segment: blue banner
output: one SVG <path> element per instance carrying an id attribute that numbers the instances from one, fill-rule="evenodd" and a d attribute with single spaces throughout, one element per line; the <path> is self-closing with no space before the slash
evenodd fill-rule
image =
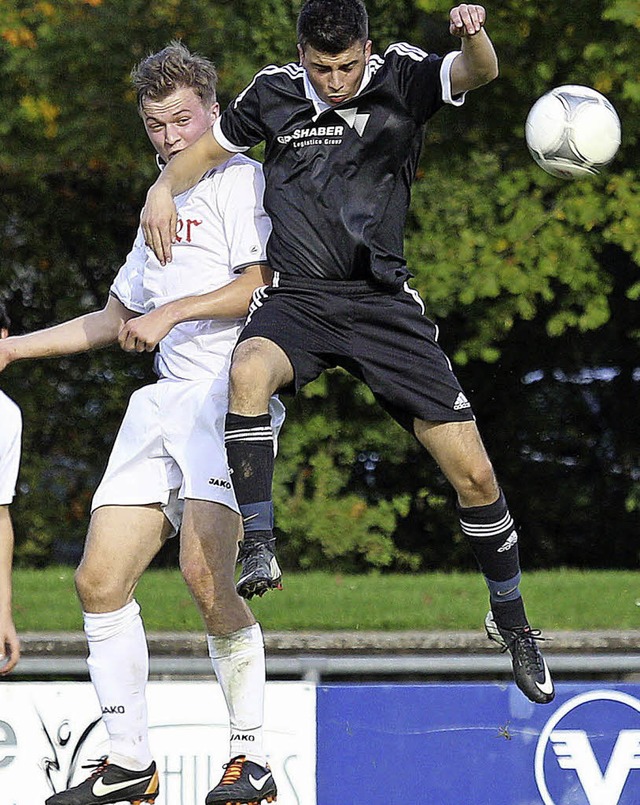
<path id="1" fill-rule="evenodd" d="M 512 684 L 451 684 L 361 685 L 324 685 L 317 688 L 317 800 L 319 805 L 561 805 L 640 805 L 640 685 L 557 684 L 555 701 L 548 705 L 533 705 Z"/>

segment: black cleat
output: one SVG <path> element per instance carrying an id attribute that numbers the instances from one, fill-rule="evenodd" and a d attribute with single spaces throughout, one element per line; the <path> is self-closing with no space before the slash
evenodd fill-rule
<path id="1" fill-rule="evenodd" d="M 282 573 L 274 552 L 275 539 L 258 541 L 246 537 L 240 547 L 238 559 L 241 563 L 241 573 L 236 585 L 237 592 L 242 597 L 249 600 L 256 595 L 261 597 L 270 589 L 282 589 Z"/>
<path id="2" fill-rule="evenodd" d="M 549 703 L 554 699 L 555 693 L 552 679 L 545 661 L 536 643 L 536 638 L 540 639 L 540 630 L 532 630 L 528 625 L 508 630 L 500 627 L 496 624 L 491 610 L 487 615 L 485 621 L 485 628 L 489 639 L 499 644 L 503 652 L 510 651 L 512 658 L 514 678 L 517 686 L 527 698 L 536 703 Z"/>
<path id="3" fill-rule="evenodd" d="M 95 769 L 88 779 L 74 787 L 53 795 L 46 800 L 46 805 L 110 805 L 127 801 L 135 805 L 143 803 L 154 803 L 159 791 L 159 781 L 155 761 L 145 771 L 132 771 L 111 763 L 104 757 L 83 767 Z"/>
<path id="4" fill-rule="evenodd" d="M 264 802 L 271 803 L 277 801 L 277 788 L 269 767 L 265 767 L 247 759 L 242 755 L 232 758 L 225 767 L 225 771 L 221 781 L 207 796 L 205 801 L 206 805 L 260 805 Z"/>

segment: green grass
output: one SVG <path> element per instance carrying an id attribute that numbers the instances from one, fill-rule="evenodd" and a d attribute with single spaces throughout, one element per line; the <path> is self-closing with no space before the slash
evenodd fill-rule
<path id="1" fill-rule="evenodd" d="M 268 594 L 251 602 L 256 616 L 266 630 L 477 630 L 479 616 L 487 605 L 487 592 L 478 573 L 435 573 L 419 575 L 346 575 L 312 572 L 285 574 L 285 590 Z M 521 588 L 525 596 L 529 618 L 534 625 L 547 630 L 640 629 L 640 574 L 630 571 L 593 571 L 557 570 L 525 573 Z M 73 568 L 53 567 L 40 571 L 16 569 L 14 573 L 14 618 L 19 632 L 77 631 L 82 629 L 80 610 L 73 587 Z M 142 606 L 146 626 L 148 631 L 202 631 L 201 620 L 179 573 L 173 570 L 149 570 L 142 578 L 135 596 Z"/>

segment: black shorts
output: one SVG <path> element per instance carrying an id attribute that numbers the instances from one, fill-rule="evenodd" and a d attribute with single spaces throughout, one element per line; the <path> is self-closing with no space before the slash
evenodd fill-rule
<path id="1" fill-rule="evenodd" d="M 406 285 L 396 292 L 378 288 L 365 281 L 327 281 L 279 276 L 277 285 L 257 289 L 240 342 L 256 336 L 266 338 L 277 344 L 287 355 L 293 367 L 295 392 L 328 369 L 341 366 L 369 387 L 382 407 L 405 428 L 412 433 L 414 418 L 430 421 L 467 421 L 475 419 L 472 410 L 453 371 L 449 360 L 437 342 L 438 327 L 426 317 L 423 304 L 418 294 Z"/>

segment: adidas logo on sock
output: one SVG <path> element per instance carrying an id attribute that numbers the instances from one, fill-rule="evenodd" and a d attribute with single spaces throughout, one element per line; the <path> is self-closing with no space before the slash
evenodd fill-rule
<path id="1" fill-rule="evenodd" d="M 508 551 L 516 544 L 518 540 L 518 536 L 516 531 L 513 531 L 501 547 L 496 550 L 500 553 Z"/>
<path id="2" fill-rule="evenodd" d="M 470 404 L 463 392 L 460 392 L 457 397 L 452 410 L 460 410 L 465 409 L 470 407 Z"/>

